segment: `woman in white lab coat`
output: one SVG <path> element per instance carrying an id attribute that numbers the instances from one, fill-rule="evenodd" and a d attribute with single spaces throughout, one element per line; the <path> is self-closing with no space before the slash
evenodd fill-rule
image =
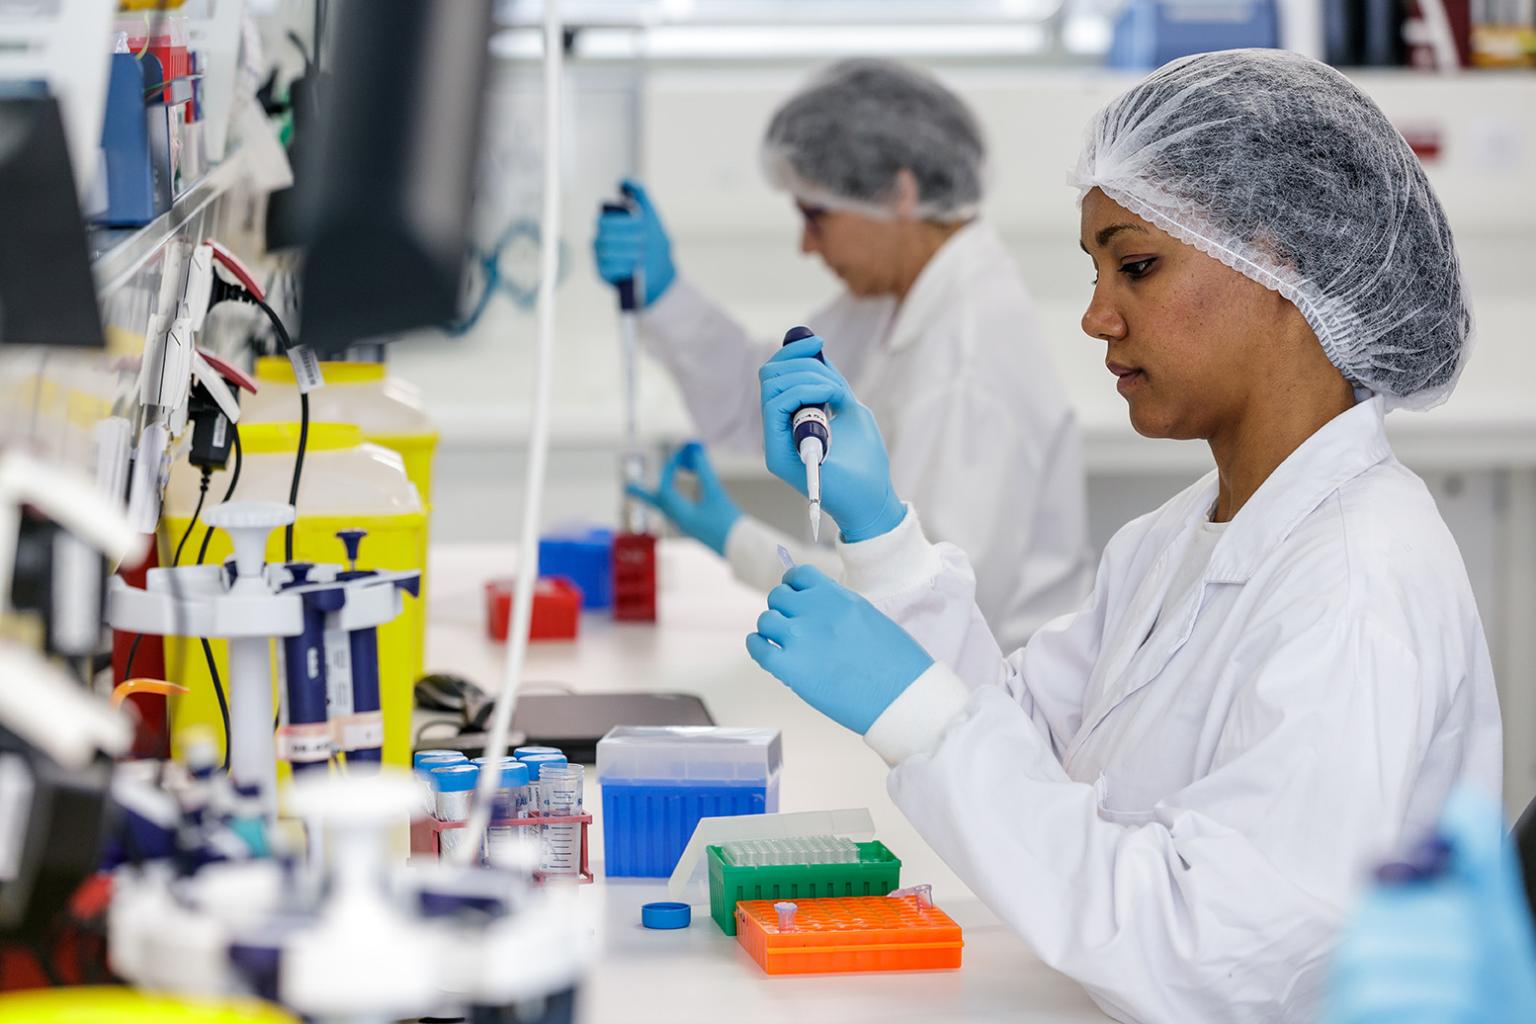
<path id="1" fill-rule="evenodd" d="M 983 186 L 984 145 L 977 123 L 959 98 L 927 75 L 890 62 L 850 61 L 834 65 L 784 104 L 768 126 L 762 155 L 771 182 L 791 194 L 804 221 L 800 249 L 818 255 L 847 290 L 806 322 L 829 340 L 829 353 L 860 389 L 886 434 L 896 484 L 921 505 L 932 536 L 956 544 L 978 565 L 977 601 L 998 636 L 1016 646 L 1044 621 L 1075 606 L 1086 591 L 1089 569 L 1083 471 L 1076 424 L 1016 267 L 992 229 L 976 217 Z M 601 216 L 594 245 L 599 272 L 614 283 L 640 272 L 647 301 L 640 320 L 644 342 L 675 378 L 706 446 L 754 453 L 762 442 L 756 371 L 779 343 L 758 340 L 676 272 L 656 207 L 641 185 L 625 182 L 634 210 Z M 725 555 L 740 579 L 768 591 L 783 573 L 776 547 L 835 572 L 836 555 L 806 546 L 738 513 L 698 449 L 689 446 L 667 466 L 658 493 L 641 492 L 685 530 Z M 694 500 L 674 486 L 677 469 L 695 471 L 704 494 Z"/>
<path id="2" fill-rule="evenodd" d="M 1135 428 L 1144 435 L 1208 441 L 1217 469 L 1166 504 L 1120 529 L 1104 551 L 1091 597 L 1006 658 L 973 605 L 973 570 L 962 551 L 926 539 L 920 504 L 897 501 L 869 415 L 837 372 L 810 358 L 820 340 L 799 341 L 762 368 L 766 461 L 780 477 L 804 485 L 787 434 L 787 415 L 804 402 L 831 402 L 836 443 L 823 475 L 823 495 L 869 539 L 840 546 L 850 591 L 807 566 L 789 571 L 747 643 L 752 656 L 811 703 L 859 733 L 890 763 L 892 797 L 966 883 L 1049 964 L 1075 978 L 1117 1020 L 1170 1022 L 1313 1021 L 1331 944 L 1369 863 L 1430 827 L 1454 783 L 1500 789 L 1500 721 L 1485 638 L 1460 555 L 1423 482 L 1394 458 L 1382 422 L 1388 408 L 1436 404 L 1455 386 L 1471 322 L 1450 229 L 1417 160 L 1380 111 L 1336 70 L 1285 51 L 1231 51 L 1174 61 L 1110 104 L 1093 122 L 1079 167 L 1082 243 L 1097 276 L 1082 328 L 1101 342 Z"/>

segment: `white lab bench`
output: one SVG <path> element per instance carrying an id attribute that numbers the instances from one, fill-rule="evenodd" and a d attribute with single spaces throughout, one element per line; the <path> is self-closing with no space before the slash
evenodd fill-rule
<path id="1" fill-rule="evenodd" d="M 583 890 L 583 899 L 603 900 L 606 925 L 602 953 L 583 990 L 580 1017 L 585 1021 L 681 1024 L 729 1019 L 738 1024 L 847 1024 L 851 1021 L 1048 1021 L 1064 1024 L 1107 1021 L 1077 984 L 1044 966 L 945 866 L 894 806 L 885 789 L 886 767 L 861 739 L 815 712 L 750 660 L 743 643 L 763 605 L 761 597 L 734 582 L 723 563 L 692 541 L 664 541 L 660 550 L 658 622 L 654 625 L 616 624 L 602 614 L 584 615 L 577 642 L 532 644 L 525 675 L 529 689 L 557 686 L 575 691 L 668 690 L 698 693 L 721 725 L 778 727 L 783 733 L 782 811 L 869 807 L 880 838 L 903 860 L 902 884 L 932 882 L 936 903 L 963 926 L 965 945 L 962 968 L 949 972 L 769 977 L 696 905 L 691 929 L 673 932 L 645 930 L 638 922 L 641 903 L 666 898 L 664 881 L 603 878 L 601 813 L 596 813 L 591 846 L 597 882 Z M 484 685 L 500 682 L 506 648 L 486 640 L 482 588 L 488 578 L 512 574 L 517 564 L 513 545 L 438 543 L 431 550 L 427 663 L 431 671 L 456 672 Z M 589 768 L 586 807 L 600 809 L 599 789 Z"/>

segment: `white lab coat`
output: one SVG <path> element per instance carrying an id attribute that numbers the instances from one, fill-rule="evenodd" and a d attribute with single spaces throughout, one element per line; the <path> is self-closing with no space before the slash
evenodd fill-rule
<path id="1" fill-rule="evenodd" d="M 1119 1020 L 1186 1024 L 1313 1020 L 1335 931 L 1351 909 L 1368 865 L 1430 828 L 1451 786 L 1465 781 L 1499 793 L 1502 737 L 1489 653 L 1463 563 L 1426 487 L 1390 453 L 1380 399 L 1369 399 L 1324 426 L 1278 468 L 1224 530 L 1198 586 L 1164 608 L 1170 578 L 1216 497 L 1215 473 L 1119 531 L 1104 551 L 1092 594 L 1080 610 L 1044 626 L 1025 647 L 1005 659 L 972 603 L 972 572 L 958 549 L 928 544 L 914 513 L 885 537 L 842 548 L 849 581 L 910 632 L 938 661 L 878 718 L 865 739 L 890 762 L 892 798 L 960 877 L 1049 964 L 1081 982 L 1104 1011 Z"/>
<path id="2" fill-rule="evenodd" d="M 989 226 L 974 222 L 954 234 L 926 265 L 899 309 L 893 297 L 862 299 L 845 294 L 805 322 L 825 339 L 827 355 L 874 413 L 890 453 L 892 481 L 899 495 L 919 506 L 934 537 L 957 544 L 978 567 L 977 599 L 988 621 L 1007 643 L 1019 645 L 1043 622 L 1077 605 L 1087 589 L 1089 564 L 1081 446 L 1074 416 L 1039 333 L 1032 305 L 1010 256 Z M 758 340 L 681 278 L 640 319 L 645 345 L 674 375 L 703 441 L 713 449 L 761 453 L 762 431 L 757 371 L 779 345 Z M 800 559 L 840 573 L 835 554 L 813 550 L 745 516 L 727 539 L 726 555 L 738 578 L 767 591 L 784 573 L 775 549 L 782 543 Z"/>

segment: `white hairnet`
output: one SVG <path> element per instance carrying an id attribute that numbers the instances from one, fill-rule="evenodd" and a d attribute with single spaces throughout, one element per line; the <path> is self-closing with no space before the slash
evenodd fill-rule
<path id="1" fill-rule="evenodd" d="M 1094 187 L 1135 214 L 1290 300 L 1310 324 L 1331 362 L 1356 386 L 1386 396 L 1388 405 L 1428 409 L 1452 391 L 1469 347 L 1470 313 L 1450 228 L 1417 158 L 1381 111 L 1347 78 L 1327 65 L 1287 51 L 1251 49 L 1204 54 L 1172 61 L 1107 105 L 1090 124 L 1074 180 L 1083 193 Z"/>
<path id="2" fill-rule="evenodd" d="M 762 145 L 762 161 L 769 182 L 813 206 L 850 210 L 881 218 L 894 217 L 892 203 L 897 173 L 904 168 L 914 176 L 918 193 L 917 218 L 950 222 L 974 217 L 983 192 L 985 146 L 978 123 L 961 99 L 928 74 L 888 61 L 859 59 L 839 62 L 824 70 L 775 112 Z"/>

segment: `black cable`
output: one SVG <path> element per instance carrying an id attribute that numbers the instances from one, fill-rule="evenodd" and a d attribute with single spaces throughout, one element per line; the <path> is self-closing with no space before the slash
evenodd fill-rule
<path id="1" fill-rule="evenodd" d="M 297 499 L 306 451 L 310 420 L 310 405 L 307 393 L 300 392 L 300 406 L 301 412 L 300 429 L 289 495 L 289 504 L 295 509 L 295 518 L 285 526 L 285 561 L 290 562 L 294 561 L 294 531 L 297 518 Z"/>
<path id="2" fill-rule="evenodd" d="M 193 513 L 182 536 L 175 549 L 171 565 L 172 569 L 179 564 L 182 553 L 189 538 L 199 518 L 204 505 L 210 482 L 212 471 L 210 467 L 204 466 L 201 470 L 201 476 L 199 494 Z"/>
<path id="3" fill-rule="evenodd" d="M 243 452 L 238 427 L 231 423 L 232 439 L 234 455 L 234 466 L 229 484 L 222 499 L 223 502 L 229 502 L 238 484 L 243 464 Z M 214 527 L 208 525 L 201 543 L 196 564 L 200 565 L 204 564 Z"/>
<path id="4" fill-rule="evenodd" d="M 125 681 L 133 678 L 133 668 L 143 634 L 134 634 L 128 653 L 126 660 L 124 674 Z"/>
<path id="5" fill-rule="evenodd" d="M 60 975 L 52 959 L 52 952 L 46 940 L 40 936 L 25 942 L 26 946 L 38 965 L 49 987 L 61 987 L 65 985 L 65 981 Z"/>
<path id="6" fill-rule="evenodd" d="M 297 511 L 297 501 L 306 451 L 310 420 L 310 410 L 308 394 L 300 387 L 300 429 L 290 487 L 288 503 Z M 293 345 L 290 335 L 279 317 L 269 304 L 262 299 L 252 296 L 253 301 L 265 314 L 271 323 L 284 353 L 291 356 Z M 293 543 L 295 523 L 291 522 L 285 527 L 285 561 L 294 561 Z"/>
<path id="7" fill-rule="evenodd" d="M 230 768 L 230 750 L 231 728 L 228 705 L 208 638 L 199 638 L 213 685 L 220 712 L 224 737 L 224 751 L 223 770 L 227 773 Z"/>
<path id="8" fill-rule="evenodd" d="M 224 770 L 228 772 L 230 760 L 231 729 L 227 701 L 209 642 L 206 638 L 199 638 L 220 711 L 224 737 Z M 234 465 L 229 483 L 222 499 L 225 503 L 230 500 L 238 484 L 243 464 L 243 450 L 237 425 L 231 424 Z M 196 565 L 204 564 L 214 527 L 207 526 L 200 546 Z M 204 483 L 205 491 L 208 478 L 205 470 Z"/>

